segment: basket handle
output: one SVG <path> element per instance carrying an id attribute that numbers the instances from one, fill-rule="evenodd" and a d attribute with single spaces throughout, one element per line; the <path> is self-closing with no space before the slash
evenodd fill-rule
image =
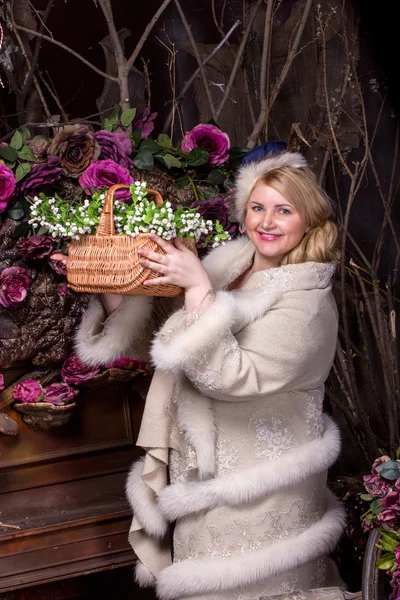
<path id="1" fill-rule="evenodd" d="M 131 186 L 126 184 L 115 184 L 108 189 L 96 233 L 96 236 L 109 236 L 115 234 L 113 211 L 114 201 L 114 193 L 119 189 L 130 189 Z M 160 193 L 150 188 L 146 188 L 147 192 L 155 196 L 155 201 L 157 206 L 163 204 L 163 199 Z"/>

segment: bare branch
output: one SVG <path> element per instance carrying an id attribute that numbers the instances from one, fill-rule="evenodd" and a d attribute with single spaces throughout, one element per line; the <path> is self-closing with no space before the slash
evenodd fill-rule
<path id="1" fill-rule="evenodd" d="M 103 77 L 110 80 L 118 83 L 118 78 L 110 75 L 102 71 L 79 54 L 72 49 L 61 42 L 58 41 L 49 36 L 40 33 L 34 30 L 15 24 L 14 28 L 18 30 L 23 31 L 32 35 L 40 37 L 62 48 L 73 55 L 80 60 L 90 68 Z"/>
<path id="2" fill-rule="evenodd" d="M 22 92 L 25 96 L 30 88 L 37 65 L 40 50 L 41 46 L 41 39 L 39 36 L 36 41 L 35 49 L 32 61 L 30 70 L 26 78 L 24 86 Z M 40 21 L 41 25 L 39 33 L 43 33 L 44 29 L 45 29 L 47 20 L 54 3 L 54 0 L 48 0 L 48 3 L 44 12 L 43 17 Z"/>

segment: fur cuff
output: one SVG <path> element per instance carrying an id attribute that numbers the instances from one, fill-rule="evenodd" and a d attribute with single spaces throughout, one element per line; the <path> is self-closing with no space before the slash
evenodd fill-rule
<path id="1" fill-rule="evenodd" d="M 135 566 L 135 582 L 142 588 L 154 587 L 156 580 L 154 576 L 144 564 L 139 560 L 138 560 Z"/>
<path id="2" fill-rule="evenodd" d="M 183 560 L 164 569 L 157 578 L 157 593 L 160 600 L 173 600 L 190 596 L 214 594 L 256 584 L 285 571 L 289 571 L 332 551 L 338 542 L 343 531 L 345 520 L 345 511 L 335 498 L 330 498 L 329 507 L 325 514 L 321 519 L 296 537 L 282 540 L 265 545 L 257 551 L 244 555 L 237 555 L 221 559 L 217 558 L 191 559 Z"/>
<path id="3" fill-rule="evenodd" d="M 167 533 L 168 528 L 168 524 L 159 511 L 156 505 L 154 493 L 148 485 L 143 481 L 142 477 L 144 462 L 144 458 L 141 458 L 133 464 L 126 483 L 126 495 L 134 514 L 146 533 L 152 537 L 161 538 Z"/>
<path id="4" fill-rule="evenodd" d="M 300 153 L 288 152 L 284 152 L 271 155 L 263 160 L 256 162 L 251 162 L 242 166 L 239 170 L 235 182 L 235 188 L 234 207 L 233 214 L 236 219 L 243 225 L 245 221 L 245 214 L 247 202 L 253 187 L 259 178 L 271 170 L 285 167 L 298 168 L 307 168 L 308 166 L 305 158 Z"/>
<path id="5" fill-rule="evenodd" d="M 268 494 L 285 487 L 292 486 L 300 483 L 312 475 L 325 471 L 336 461 L 340 452 L 340 435 L 338 427 L 329 417 L 325 415 L 325 431 L 323 436 L 300 446 L 295 450 L 287 453 L 275 461 L 266 461 L 261 464 L 243 471 L 200 482 L 181 482 L 167 486 L 160 494 L 157 502 L 160 510 L 166 519 L 173 521 L 190 514 L 223 506 L 235 506 L 256 501 Z"/>
<path id="6" fill-rule="evenodd" d="M 152 310 L 152 298 L 146 297 L 132 297 L 124 296 L 118 309 L 105 319 L 105 312 L 98 298 L 92 297 L 88 311 L 84 317 L 76 335 L 75 342 L 76 351 L 80 359 L 86 364 L 93 366 L 104 365 L 132 352 L 132 346 L 134 346 L 135 338 L 140 337 L 149 320 Z"/>
<path id="7" fill-rule="evenodd" d="M 220 337 L 230 330 L 234 323 L 235 301 L 232 294 L 221 291 L 216 293 L 216 299 L 212 306 L 191 326 L 184 330 L 184 325 L 177 331 L 172 333 L 170 319 L 165 323 L 154 339 L 151 352 L 152 360 L 156 367 L 162 370 L 175 372 L 186 367 L 191 362 L 201 356 L 204 350 L 219 343 Z M 181 316 L 183 321 L 185 314 L 182 310 Z M 172 318 L 177 319 L 177 313 Z"/>

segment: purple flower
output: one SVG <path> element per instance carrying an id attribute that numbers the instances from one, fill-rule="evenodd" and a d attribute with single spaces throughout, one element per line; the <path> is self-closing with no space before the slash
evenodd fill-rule
<path id="1" fill-rule="evenodd" d="M 75 396 L 78 392 L 72 387 L 66 383 L 61 382 L 52 384 L 44 388 L 44 394 L 43 401 L 51 403 L 55 405 L 64 405 L 72 402 Z"/>
<path id="2" fill-rule="evenodd" d="M 0 164 L 0 212 L 3 212 L 6 208 L 9 200 L 14 193 L 16 186 L 16 180 L 13 171 L 4 164 Z"/>
<path id="3" fill-rule="evenodd" d="M 3 270 L 0 275 L 0 305 L 7 307 L 16 305 L 25 300 L 30 283 L 30 278 L 26 269 L 17 266 L 13 266 Z"/>
<path id="4" fill-rule="evenodd" d="M 147 363 L 130 357 L 122 357 L 104 366 L 106 369 L 115 368 L 130 370 L 140 370 L 145 371 L 147 367 Z"/>
<path id="5" fill-rule="evenodd" d="M 140 129 L 142 138 L 147 138 L 154 129 L 154 125 L 153 120 L 157 117 L 158 113 L 156 112 L 150 114 L 150 109 L 146 108 L 143 112 L 136 114 L 133 120 L 132 125 L 132 129 L 135 130 Z"/>
<path id="6" fill-rule="evenodd" d="M 127 169 L 133 168 L 133 163 L 129 156 L 132 152 L 132 144 L 130 138 L 125 132 L 121 131 L 112 132 L 107 130 L 101 130 L 95 133 L 95 138 L 100 146 L 100 159 L 110 159 Z"/>
<path id="7" fill-rule="evenodd" d="M 56 156 L 49 156 L 47 162 L 33 164 L 31 170 L 24 178 L 21 183 L 21 190 L 23 191 L 32 190 L 47 184 L 51 184 L 60 179 L 63 171 L 59 165 L 59 158 Z"/>
<path id="8" fill-rule="evenodd" d="M 387 509 L 380 512 L 377 516 L 377 522 L 378 526 L 382 528 L 387 530 L 396 529 L 398 525 L 398 516 L 395 511 L 390 509 Z"/>
<path id="9" fill-rule="evenodd" d="M 41 401 L 43 397 L 43 389 L 41 385 L 35 380 L 27 379 L 16 385 L 13 391 L 13 395 L 14 399 L 21 402 L 30 403 L 36 403 Z"/>
<path id="10" fill-rule="evenodd" d="M 5 386 L 4 381 L 4 377 L 1 373 L 0 376 L 0 391 L 4 390 Z"/>
<path id="11" fill-rule="evenodd" d="M 209 124 L 199 124 L 190 131 L 186 133 L 181 143 L 181 148 L 184 152 L 188 152 L 197 147 L 207 150 L 209 154 L 209 165 L 214 166 L 220 165 L 226 161 L 229 157 L 230 141 L 228 135 L 213 125 Z"/>
<path id="12" fill-rule="evenodd" d="M 373 473 L 377 473 L 376 468 L 382 464 L 382 463 L 390 461 L 391 459 L 389 456 L 385 455 L 383 455 L 375 460 L 372 466 L 372 471 Z"/>
<path id="13" fill-rule="evenodd" d="M 391 491 L 386 494 L 386 495 L 381 501 L 380 503 L 383 509 L 388 509 L 393 511 L 398 514 L 400 514 L 400 496 L 398 491 Z"/>
<path id="14" fill-rule="evenodd" d="M 29 238 L 20 238 L 17 243 L 17 249 L 20 255 L 25 258 L 34 260 L 37 259 L 41 259 L 50 255 L 54 248 L 54 239 L 47 235 L 42 235 L 40 236 L 33 236 Z"/>
<path id="15" fill-rule="evenodd" d="M 68 291 L 68 287 L 66 283 L 58 287 L 57 293 L 62 297 L 66 296 Z"/>
<path id="16" fill-rule="evenodd" d="M 127 169 L 119 165 L 112 160 L 101 160 L 94 163 L 88 167 L 84 174 L 80 177 L 79 182 L 81 186 L 87 194 L 91 193 L 90 188 L 94 188 L 100 191 L 105 187 L 108 188 L 115 184 L 133 184 L 134 180 Z M 115 194 L 119 200 L 131 200 L 132 196 L 129 190 L 120 190 Z"/>
<path id="17" fill-rule="evenodd" d="M 50 265 L 54 270 L 57 274 L 65 276 L 67 275 L 67 268 L 65 264 L 62 261 L 51 259 Z"/>
<path id="18" fill-rule="evenodd" d="M 71 354 L 64 362 L 61 369 L 61 374 L 64 382 L 72 384 L 79 384 L 83 382 L 87 381 L 91 379 L 100 372 L 100 368 L 88 366 L 83 363 L 76 354 Z"/>
<path id="19" fill-rule="evenodd" d="M 389 489 L 389 482 L 385 481 L 377 474 L 372 474 L 363 477 L 364 486 L 367 492 L 372 495 L 376 498 L 381 498 L 385 496 Z"/>
<path id="20" fill-rule="evenodd" d="M 229 203 L 230 205 L 231 195 L 229 194 L 225 196 L 217 196 L 208 200 L 204 200 L 193 202 L 189 208 L 196 208 L 198 213 L 206 220 L 211 220 L 214 222 L 218 220 L 226 231 L 233 237 L 238 233 L 239 227 L 238 223 L 231 222 L 228 217 L 230 210 Z M 199 248 L 203 247 L 205 238 L 204 233 L 200 238 L 197 244 Z"/>

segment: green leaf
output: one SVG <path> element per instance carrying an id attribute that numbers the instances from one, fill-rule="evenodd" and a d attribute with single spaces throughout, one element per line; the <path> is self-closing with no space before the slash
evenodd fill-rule
<path id="1" fill-rule="evenodd" d="M 30 226 L 28 222 L 29 221 L 23 221 L 19 223 L 19 225 L 15 228 L 14 232 L 14 236 L 18 239 L 21 237 L 26 237 L 30 230 Z"/>
<path id="2" fill-rule="evenodd" d="M 189 178 L 187 174 L 182 174 L 184 175 L 181 175 L 175 180 L 177 188 L 180 189 L 184 188 L 189 182 Z"/>
<path id="3" fill-rule="evenodd" d="M 11 147 L 17 149 L 15 150 L 20 150 L 23 144 L 23 138 L 21 133 L 17 130 L 14 134 L 11 140 L 10 145 Z"/>
<path id="4" fill-rule="evenodd" d="M 153 154 L 149 151 L 140 151 L 133 160 L 134 165 L 139 169 L 147 170 L 151 170 L 153 168 L 154 164 L 154 159 Z"/>
<path id="5" fill-rule="evenodd" d="M 31 138 L 31 134 L 29 129 L 25 126 L 21 126 L 18 130 L 21 134 L 24 141 L 27 140 Z"/>
<path id="6" fill-rule="evenodd" d="M 244 157 L 251 149 L 247 147 L 235 146 L 234 146 L 230 148 L 229 153 L 229 154 L 231 158 L 235 158 Z"/>
<path id="7" fill-rule="evenodd" d="M 202 148 L 194 148 L 188 153 L 187 158 L 187 164 L 194 167 L 203 165 L 207 163 L 209 156 L 208 151 Z"/>
<path id="8" fill-rule="evenodd" d="M 380 538 L 379 540 L 378 547 L 386 551 L 391 552 L 395 552 L 396 549 L 399 545 L 399 540 L 392 537 L 388 535 L 385 535 L 385 533 L 382 533 Z"/>
<path id="9" fill-rule="evenodd" d="M 374 499 L 374 498 L 375 497 L 370 494 L 360 494 L 360 498 L 366 501 L 370 501 Z"/>
<path id="10" fill-rule="evenodd" d="M 12 162 L 16 160 L 17 156 L 17 151 L 15 148 L 8 146 L 3 146 L 5 147 L 0 147 L 0 157 L 1 157 L 8 161 Z"/>
<path id="11" fill-rule="evenodd" d="M 131 108 L 133 109 L 128 109 L 123 112 L 120 119 L 124 127 L 128 127 L 132 122 L 136 114 L 136 108 Z"/>
<path id="12" fill-rule="evenodd" d="M 15 169 L 14 168 L 16 164 L 16 161 L 14 160 L 13 162 L 5 161 L 6 166 L 11 169 Z"/>
<path id="13" fill-rule="evenodd" d="M 18 156 L 21 160 L 28 161 L 32 162 L 36 160 L 36 159 L 30 147 L 28 146 L 23 146 L 18 152 Z"/>
<path id="14" fill-rule="evenodd" d="M 207 200 L 212 198 L 216 196 L 218 193 L 216 189 L 212 187 L 203 187 L 202 189 L 198 189 L 198 194 L 200 199 L 203 200 Z"/>
<path id="15" fill-rule="evenodd" d="M 103 129 L 107 130 L 112 131 L 113 125 L 109 118 L 105 118 L 102 123 L 102 129 Z"/>
<path id="16" fill-rule="evenodd" d="M 43 235 L 48 233 L 48 228 L 45 226 L 41 226 L 36 234 L 37 235 Z"/>
<path id="17" fill-rule="evenodd" d="M 169 169 L 173 167 L 179 168 L 182 166 L 182 162 L 174 156 L 170 154 L 167 154 L 163 155 L 157 155 L 157 158 L 163 162 L 166 166 Z"/>
<path id="18" fill-rule="evenodd" d="M 28 163 L 23 163 L 19 164 L 16 170 L 16 178 L 17 182 L 19 181 L 27 174 L 31 171 L 31 165 Z"/>
<path id="19" fill-rule="evenodd" d="M 391 460 L 382 463 L 376 467 L 376 471 L 384 478 L 390 480 L 395 480 L 400 477 L 399 464 L 397 461 Z"/>
<path id="20" fill-rule="evenodd" d="M 120 117 L 120 109 L 118 104 L 114 109 L 112 113 L 108 118 L 108 121 L 109 125 L 113 126 L 117 125 L 118 122 Z"/>
<path id="21" fill-rule="evenodd" d="M 229 177 L 228 178 L 227 177 L 223 183 L 223 186 L 226 191 L 229 191 L 233 189 L 235 185 L 234 180 Z"/>
<path id="22" fill-rule="evenodd" d="M 142 138 L 142 130 L 140 129 L 135 129 L 132 136 L 132 140 L 134 144 L 137 147 L 139 145 Z"/>
<path id="23" fill-rule="evenodd" d="M 144 139 L 141 143 L 139 149 L 140 152 L 144 151 L 148 151 L 152 153 L 153 154 L 155 154 L 161 150 L 160 146 L 154 140 L 150 139 Z"/>
<path id="24" fill-rule="evenodd" d="M 387 570 L 391 569 L 394 563 L 394 555 L 391 553 L 385 553 L 381 555 L 381 557 L 377 560 L 376 564 L 377 568 L 381 570 Z"/>
<path id="25" fill-rule="evenodd" d="M 38 135 L 34 136 L 33 140 L 47 140 L 47 137 L 43 135 Z"/>
<path id="26" fill-rule="evenodd" d="M 165 147 L 169 148 L 172 146 L 172 142 L 169 136 L 166 134 L 161 133 L 158 137 L 157 142 L 161 145 Z"/>
<path id="27" fill-rule="evenodd" d="M 213 169 L 209 174 L 206 181 L 211 184 L 218 185 L 223 184 L 226 179 L 226 174 L 222 171 L 219 169 Z"/>

